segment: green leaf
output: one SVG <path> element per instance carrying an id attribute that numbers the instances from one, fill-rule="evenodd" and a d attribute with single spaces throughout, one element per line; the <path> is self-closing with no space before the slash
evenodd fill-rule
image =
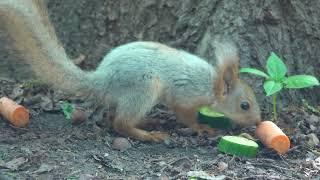
<path id="1" fill-rule="evenodd" d="M 73 112 L 74 110 L 74 106 L 72 104 L 64 102 L 61 106 L 63 112 L 66 118 L 66 119 L 70 120 L 72 117 Z"/>
<path id="2" fill-rule="evenodd" d="M 282 88 L 282 86 L 283 88 L 282 83 L 271 80 L 269 81 L 265 81 L 264 85 L 263 86 L 265 91 L 267 95 L 268 96 L 269 96 L 276 93 L 277 92 L 279 92 Z"/>
<path id="3" fill-rule="evenodd" d="M 268 79 L 269 77 L 267 74 L 262 71 L 258 70 L 259 69 L 249 68 L 241 68 L 240 71 L 242 73 L 249 73 L 264 77 Z"/>
<path id="4" fill-rule="evenodd" d="M 320 85 L 318 80 L 314 76 L 306 75 L 294 75 L 285 79 L 284 83 L 286 84 L 285 88 L 304 88 L 314 86 Z"/>
<path id="5" fill-rule="evenodd" d="M 268 73 L 271 77 L 273 79 L 276 81 L 280 82 L 281 81 L 284 79 L 287 72 L 287 68 L 285 64 L 283 62 L 280 57 L 279 57 L 274 53 L 272 52 L 267 61 L 267 69 Z"/>

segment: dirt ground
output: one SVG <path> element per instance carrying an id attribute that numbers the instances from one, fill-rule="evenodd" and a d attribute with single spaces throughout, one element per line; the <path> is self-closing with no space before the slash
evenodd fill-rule
<path id="1" fill-rule="evenodd" d="M 291 139 L 292 147 L 288 153 L 281 156 L 260 144 L 259 152 L 256 158 L 233 157 L 219 152 L 217 148 L 219 137 L 225 134 L 237 134 L 244 132 L 253 135 L 254 128 L 240 129 L 232 131 L 220 131 L 217 137 L 212 138 L 195 136 L 190 130 L 175 122 L 175 116 L 160 106 L 150 113 L 149 117 L 161 119 L 160 124 L 154 128 L 170 132 L 171 140 L 160 144 L 140 142 L 129 138 L 130 147 L 119 150 L 114 149 L 113 142 L 119 135 L 98 125 L 92 121 L 88 120 L 78 125 L 74 125 L 64 117 L 56 102 L 69 98 L 56 92 L 52 94 L 44 87 L 23 86 L 16 82 L 7 79 L 0 81 L 0 96 L 9 96 L 29 109 L 31 114 L 30 125 L 26 128 L 15 128 L 1 117 L 0 122 L 0 179 L 65 179 L 69 180 L 78 179 L 84 180 L 93 179 L 187 179 L 191 173 L 206 173 L 208 178 L 215 179 L 319 179 L 320 173 L 320 152 L 317 137 L 320 137 L 320 108 L 316 106 L 290 107 L 282 109 L 278 124 Z M 266 113 L 265 118 L 270 117 Z"/>

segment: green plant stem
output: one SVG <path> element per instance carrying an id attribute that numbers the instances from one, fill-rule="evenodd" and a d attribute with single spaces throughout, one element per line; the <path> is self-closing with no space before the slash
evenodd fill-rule
<path id="1" fill-rule="evenodd" d="M 276 121 L 277 121 L 277 110 L 276 101 L 277 95 L 275 94 L 273 94 L 273 120 Z"/>

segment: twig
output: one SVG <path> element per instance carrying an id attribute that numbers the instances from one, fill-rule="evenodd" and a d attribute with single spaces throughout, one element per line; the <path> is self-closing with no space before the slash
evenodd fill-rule
<path id="1" fill-rule="evenodd" d="M 290 165 L 286 159 L 281 155 L 280 156 L 280 157 L 284 163 L 288 166 Z"/>
<path id="2" fill-rule="evenodd" d="M 289 170 L 292 171 L 296 171 L 294 170 L 283 167 L 275 165 L 262 163 L 251 163 L 251 165 L 260 166 L 265 166 L 277 169 L 281 170 L 282 172 L 285 171 Z"/>
<path id="3" fill-rule="evenodd" d="M 29 130 L 29 129 L 22 127 L 18 127 L 11 124 L 9 124 L 10 127 L 16 130 L 30 131 Z"/>
<path id="4" fill-rule="evenodd" d="M 281 178 L 277 176 L 263 175 L 254 175 L 250 176 L 237 179 L 239 180 L 252 179 L 262 178 L 265 179 L 265 178 L 268 179 L 281 179 Z"/>
<path id="5" fill-rule="evenodd" d="M 298 149 L 302 146 L 301 145 L 297 145 L 289 149 L 287 153 L 289 153 Z"/>
<path id="6" fill-rule="evenodd" d="M 182 158 L 175 159 L 167 163 L 167 165 L 162 168 L 161 167 L 160 173 L 163 173 L 164 170 L 168 168 L 172 168 L 172 164 L 173 164 L 181 160 L 185 159 L 191 162 L 191 160 L 187 157 L 180 157 Z"/>

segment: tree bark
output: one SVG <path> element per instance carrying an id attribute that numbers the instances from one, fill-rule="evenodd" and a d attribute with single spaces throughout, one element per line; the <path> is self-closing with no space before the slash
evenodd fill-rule
<path id="1" fill-rule="evenodd" d="M 214 63 L 214 56 L 211 43 L 216 35 L 230 35 L 240 48 L 241 67 L 253 67 L 264 70 L 267 58 L 273 51 L 285 60 L 290 75 L 297 74 L 309 74 L 320 78 L 320 1 L 315 0 L 303 1 L 298 0 L 240 1 L 206 0 L 137 0 L 133 1 L 125 0 L 70 0 L 66 1 L 60 0 L 48 0 L 49 13 L 58 35 L 70 56 L 75 58 L 82 54 L 86 56 L 86 60 L 81 66 L 85 69 L 94 69 L 102 58 L 111 48 L 124 43 L 139 40 L 157 41 L 192 52 L 204 58 L 211 63 Z M 0 45 L 1 72 L 0 76 L 29 77 L 25 66 L 12 65 L 18 58 L 12 55 L 8 49 L 3 50 L 5 45 Z M 319 87 L 300 90 L 292 90 L 281 93 L 280 100 L 286 104 L 301 102 L 301 97 L 313 102 L 320 102 L 320 91 Z M 257 94 L 259 101 L 265 105 L 264 101 L 270 99 L 265 97 L 262 85 L 262 79 L 257 77 L 243 74 L 242 77 L 252 85 Z M 13 67 L 6 71 L 5 66 Z M 0 37 L 1 41 L 6 38 Z"/>

